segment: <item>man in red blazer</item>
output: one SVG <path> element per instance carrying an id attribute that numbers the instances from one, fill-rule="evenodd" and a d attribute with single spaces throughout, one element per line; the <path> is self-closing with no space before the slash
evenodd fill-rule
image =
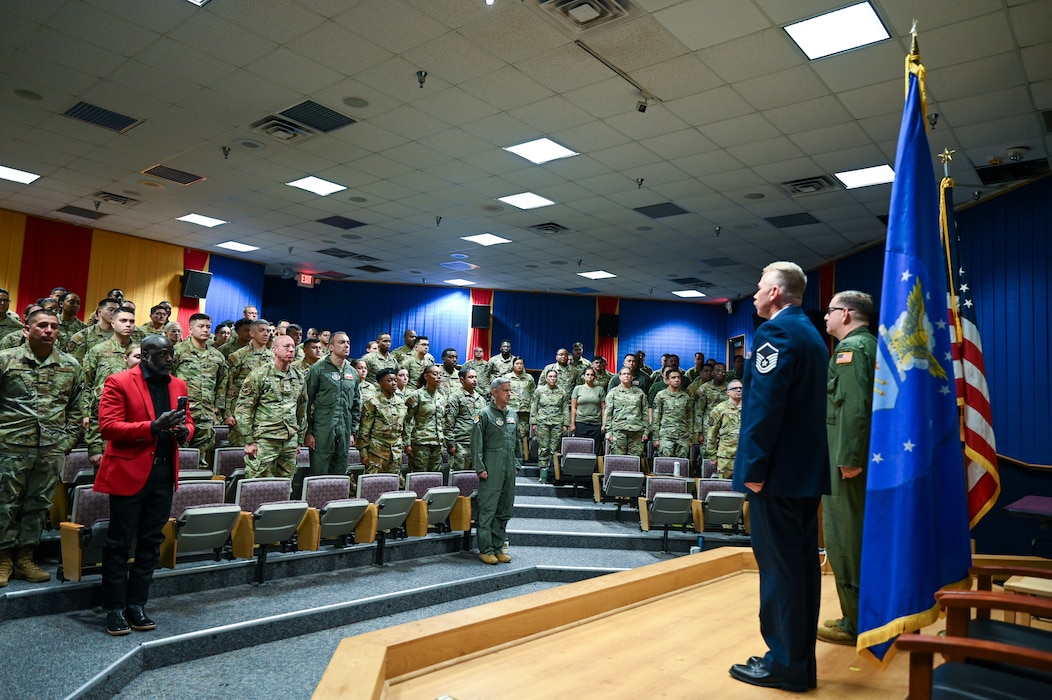
<path id="1" fill-rule="evenodd" d="M 141 342 L 142 363 L 133 369 L 112 375 L 105 382 L 99 408 L 100 433 L 107 442 L 94 486 L 95 491 L 110 494 L 110 520 L 102 560 L 102 604 L 107 613 L 107 632 L 114 636 L 128 634 L 132 628 L 139 631 L 153 630 L 157 625 L 144 613 L 153 573 L 159 560 L 159 547 L 163 540 L 162 529 L 169 517 L 173 494 L 178 482 L 178 443 L 187 441 L 194 434 L 190 413 L 178 405 L 179 398 L 188 396 L 184 380 L 170 376 L 174 359 L 173 344 L 164 335 L 150 335 Z M 132 541 L 135 540 L 134 563 L 128 563 Z"/>

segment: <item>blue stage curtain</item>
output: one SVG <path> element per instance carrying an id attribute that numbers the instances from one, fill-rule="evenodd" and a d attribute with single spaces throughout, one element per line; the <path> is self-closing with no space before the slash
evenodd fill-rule
<path id="1" fill-rule="evenodd" d="M 214 254 L 210 255 L 208 270 L 212 275 L 205 303 L 206 313 L 212 318 L 214 326 L 225 320 L 236 320 L 243 317 L 243 308 L 248 305 L 260 307 L 261 317 L 265 318 L 268 310 L 262 305 L 263 293 L 264 265 Z"/>
<path id="2" fill-rule="evenodd" d="M 500 343 L 506 339 L 512 343 L 512 353 L 523 357 L 528 368 L 539 369 L 555 361 L 556 352 L 561 348 L 571 349 L 572 343 L 580 341 L 584 346 L 584 356 L 590 358 L 594 352 L 597 317 L 596 316 L 596 298 L 566 295 L 495 291 L 493 303 L 492 347 L 487 357 L 498 351 Z"/>
<path id="3" fill-rule="evenodd" d="M 619 358 L 610 358 L 610 371 L 615 371 L 621 366 L 623 355 L 642 349 L 646 354 L 646 364 L 656 370 L 660 367 L 662 353 L 679 354 L 681 367 L 686 368 L 693 366 L 694 353 L 699 351 L 722 362 L 727 361 L 727 312 L 722 306 L 632 299 L 622 299 L 620 305 Z"/>

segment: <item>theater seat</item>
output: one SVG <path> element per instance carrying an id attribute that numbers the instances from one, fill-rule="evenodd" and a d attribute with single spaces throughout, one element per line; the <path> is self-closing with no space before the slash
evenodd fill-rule
<path id="1" fill-rule="evenodd" d="M 64 581 L 80 581 L 85 574 L 101 573 L 102 552 L 109 525 L 109 495 L 93 491 L 90 483 L 74 487 L 70 520 L 60 524 L 61 562 L 57 572 L 57 579 Z"/>
<path id="2" fill-rule="evenodd" d="M 291 481 L 285 478 L 264 477 L 252 479 L 242 479 L 237 483 L 236 502 L 242 510 L 231 536 L 233 555 L 238 558 L 251 558 L 255 548 L 259 550 L 256 563 L 254 581 L 259 584 L 264 581 L 268 547 L 278 544 L 286 551 L 307 511 L 307 503 L 303 501 L 290 501 Z"/>
<path id="3" fill-rule="evenodd" d="M 245 477 L 244 447 L 224 447 L 215 449 L 213 460 L 213 472 L 215 476 L 224 479 L 226 484 L 225 501 L 232 503 L 236 501 L 237 483 Z"/>
<path id="4" fill-rule="evenodd" d="M 219 561 L 241 511 L 237 504 L 224 504 L 224 484 L 220 481 L 183 481 L 173 496 L 169 522 L 163 528 L 164 540 L 161 545 L 159 566 L 173 569 L 179 556 L 211 552 L 215 561 Z"/>
<path id="5" fill-rule="evenodd" d="M 558 454 L 553 455 L 556 482 L 569 478 L 575 481 L 582 477 L 590 481 L 590 476 L 596 469 L 598 462 L 594 452 L 594 442 L 593 438 L 569 437 L 563 437 L 561 441 L 560 449 Z M 575 456 L 568 465 L 567 458 L 571 455 Z"/>
<path id="6" fill-rule="evenodd" d="M 596 473 L 592 475 L 593 485 L 593 497 L 596 503 L 614 502 L 617 507 L 616 519 L 620 521 L 621 509 L 624 504 L 635 506 L 645 486 L 646 478 L 642 471 L 639 457 L 626 455 L 607 455 L 603 461 L 603 474 Z"/>
<path id="7" fill-rule="evenodd" d="M 377 543 L 375 563 L 381 566 L 384 562 L 384 547 L 388 536 L 399 540 L 407 536 L 405 523 L 409 513 L 416 501 L 416 493 L 399 490 L 399 476 L 395 474 L 364 474 L 358 478 L 358 497 L 369 501 L 376 514 L 376 526 L 375 535 Z"/>
<path id="8" fill-rule="evenodd" d="M 406 521 L 407 532 L 411 536 L 425 536 L 430 531 L 441 533 L 451 532 L 451 527 L 448 521 L 460 495 L 460 488 L 444 485 L 442 472 L 414 472 L 406 475 L 405 490 L 414 492 L 417 496 L 417 501 L 414 505 Z"/>
<path id="9" fill-rule="evenodd" d="M 745 504 L 745 494 L 732 491 L 731 480 L 719 478 L 702 478 L 694 481 L 697 499 L 693 504 L 694 510 L 693 516 L 696 529 L 712 532 L 729 532 L 737 534 L 744 533 L 743 516 Z"/>
<path id="10" fill-rule="evenodd" d="M 54 528 L 58 528 L 60 523 L 69 520 L 73 493 L 74 488 L 78 485 L 93 483 L 95 476 L 95 467 L 90 463 L 87 449 L 73 449 L 66 457 L 61 477 L 52 498 L 52 503 L 50 511 L 50 522 Z"/>
<path id="11" fill-rule="evenodd" d="M 471 530 L 474 525 L 477 512 L 475 501 L 477 495 L 479 480 L 477 473 L 472 470 L 456 470 L 449 473 L 449 485 L 458 488 L 459 495 L 450 515 L 450 526 L 452 530 L 465 532 L 462 543 L 462 548 L 465 552 L 471 549 Z"/>
<path id="12" fill-rule="evenodd" d="M 312 551 L 318 550 L 323 541 L 333 541 L 338 549 L 355 543 L 355 531 L 368 511 L 369 502 L 364 499 L 350 497 L 351 477 L 343 475 L 306 476 L 302 486 L 302 499 L 308 503 L 308 510 L 298 530 L 297 539 L 298 549 Z M 375 522 L 370 527 L 375 534 Z"/>
<path id="13" fill-rule="evenodd" d="M 668 534 L 670 529 L 675 528 L 685 532 L 693 530 L 693 499 L 689 493 L 688 479 L 671 477 L 652 476 L 647 479 L 646 497 L 639 497 L 640 519 L 640 530 L 649 531 L 653 526 L 662 527 L 662 551 L 668 553 Z"/>

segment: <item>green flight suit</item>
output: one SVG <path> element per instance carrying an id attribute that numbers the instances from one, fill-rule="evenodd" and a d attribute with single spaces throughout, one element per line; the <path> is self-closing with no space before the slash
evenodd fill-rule
<path id="1" fill-rule="evenodd" d="M 358 430 L 360 419 L 359 375 L 348 360 L 340 367 L 336 366 L 331 355 L 327 355 L 312 366 L 306 375 L 308 433 L 314 436 L 315 446 L 310 452 L 311 475 L 342 474 L 347 473 L 350 439 Z"/>
<path id="2" fill-rule="evenodd" d="M 515 412 L 509 409 L 502 410 L 491 404 L 482 409 L 472 425 L 470 442 L 473 468 L 480 476 L 477 502 L 479 507 L 477 541 L 480 554 L 497 554 L 506 538 L 506 529 L 513 512 L 516 471 L 521 467 L 522 451 L 517 429 Z M 481 478 L 482 471 L 488 475 L 485 479 Z"/>

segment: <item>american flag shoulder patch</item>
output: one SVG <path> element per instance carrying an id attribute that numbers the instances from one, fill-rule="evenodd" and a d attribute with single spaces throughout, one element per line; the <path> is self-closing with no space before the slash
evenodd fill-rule
<path id="1" fill-rule="evenodd" d="M 851 364 L 853 359 L 853 351 L 844 351 L 842 352 L 838 352 L 836 356 L 836 364 Z"/>

